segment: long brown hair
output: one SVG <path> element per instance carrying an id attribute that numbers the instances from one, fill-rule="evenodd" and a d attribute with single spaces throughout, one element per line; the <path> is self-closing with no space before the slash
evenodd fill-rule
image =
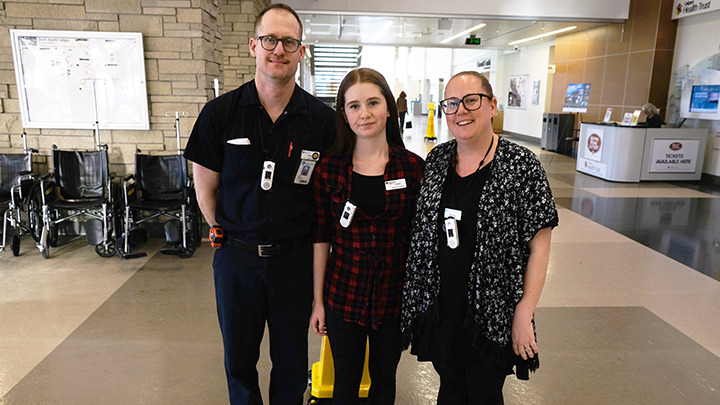
<path id="1" fill-rule="evenodd" d="M 389 115 L 385 124 L 387 141 L 390 147 L 395 146 L 405 147 L 400 133 L 397 106 L 393 95 L 383 75 L 373 69 L 367 68 L 358 68 L 348 73 L 341 83 L 337 94 L 336 105 L 336 121 L 337 135 L 333 144 L 327 153 L 330 156 L 344 156 L 352 154 L 356 141 L 356 135 L 345 120 L 343 112 L 345 103 L 345 95 L 349 88 L 355 84 L 360 83 L 369 83 L 374 84 L 379 87 L 388 107 Z"/>

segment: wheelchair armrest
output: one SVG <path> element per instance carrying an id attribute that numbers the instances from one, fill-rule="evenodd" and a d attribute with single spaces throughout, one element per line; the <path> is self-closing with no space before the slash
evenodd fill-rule
<path id="1" fill-rule="evenodd" d="M 39 178 L 38 180 L 42 182 L 43 181 L 47 180 L 51 175 L 52 177 L 52 173 L 48 173 L 44 175 Z"/>
<path id="2" fill-rule="evenodd" d="M 123 180 L 124 182 L 128 182 L 130 180 L 134 180 L 135 177 L 134 174 L 130 174 L 126 176 Z"/>

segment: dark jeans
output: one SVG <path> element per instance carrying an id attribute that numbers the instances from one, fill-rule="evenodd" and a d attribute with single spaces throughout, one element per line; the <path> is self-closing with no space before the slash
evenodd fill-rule
<path id="1" fill-rule="evenodd" d="M 503 372 L 495 368 L 490 364 L 461 366 L 444 363 L 440 361 L 433 361 L 433 366 L 440 376 L 441 383 L 439 391 L 437 405 L 504 405 L 502 390 L 507 375 Z"/>
<path id="2" fill-rule="evenodd" d="M 404 132 L 405 118 L 406 112 L 399 112 L 399 116 L 400 130 L 402 132 Z"/>
<path id="3" fill-rule="evenodd" d="M 256 405 L 262 404 L 256 367 L 260 354 L 260 346 L 267 321 L 270 340 L 270 355 L 273 365 L 271 373 L 269 393 L 270 405 L 302 405 L 307 384 L 308 360 L 308 331 L 312 300 L 312 243 L 293 252 L 276 258 L 261 258 L 256 254 L 225 246 L 216 251 L 213 263 L 218 314 L 225 352 L 225 366 L 231 404 Z"/>
<path id="4" fill-rule="evenodd" d="M 399 317 L 380 325 L 377 330 L 354 323 L 345 321 L 330 311 L 326 304 L 326 325 L 332 353 L 335 373 L 333 395 L 333 405 L 359 404 L 359 388 L 363 372 L 366 348 L 366 343 L 369 337 L 369 371 L 371 382 L 368 398 L 369 405 L 391 405 L 395 403 L 396 380 L 396 372 L 401 354 L 401 338 Z"/>

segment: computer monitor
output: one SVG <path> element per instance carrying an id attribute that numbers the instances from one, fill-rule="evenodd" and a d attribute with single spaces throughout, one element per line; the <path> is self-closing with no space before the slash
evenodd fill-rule
<path id="1" fill-rule="evenodd" d="M 578 112 L 583 113 L 587 111 L 590 96 L 591 84 L 589 83 L 575 83 L 571 84 L 568 84 L 563 110 L 563 112 Z"/>
<path id="2" fill-rule="evenodd" d="M 690 104 L 689 108 L 689 112 L 694 113 L 705 113 L 714 114 L 718 112 L 718 103 L 720 99 L 720 85 L 696 85 L 692 87 Z"/>

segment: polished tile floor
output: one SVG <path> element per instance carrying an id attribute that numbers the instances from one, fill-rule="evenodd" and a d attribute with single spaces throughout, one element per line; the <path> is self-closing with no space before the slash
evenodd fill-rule
<path id="1" fill-rule="evenodd" d="M 559 208 L 560 225 L 553 233 L 552 252 L 547 281 L 537 312 L 538 335 L 542 366 L 526 383 L 509 376 L 505 388 L 506 404 L 720 404 L 720 193 L 696 184 L 668 183 L 613 184 L 574 171 L 574 159 L 540 150 L 537 145 L 525 144 L 539 155 L 546 169 Z M 227 404 L 221 339 L 215 316 L 211 261 L 213 252 L 206 243 L 190 260 L 159 254 L 162 241 L 153 240 L 142 247 L 149 257 L 125 261 L 99 258 L 82 238 L 69 239 L 45 261 L 27 238 L 22 241 L 20 258 L 0 252 L 0 404 Z M 398 372 L 397 405 L 433 404 L 439 381 L 431 366 L 404 353 Z M 423 142 L 427 119 L 415 117 L 414 129 L 406 132 L 407 147 L 424 156 L 434 144 Z M 270 359 L 264 354 L 259 365 L 263 392 L 267 392 Z M 310 364 L 319 358 L 320 340 L 310 333 Z M 439 143 L 448 139 L 443 121 L 435 121 Z"/>

